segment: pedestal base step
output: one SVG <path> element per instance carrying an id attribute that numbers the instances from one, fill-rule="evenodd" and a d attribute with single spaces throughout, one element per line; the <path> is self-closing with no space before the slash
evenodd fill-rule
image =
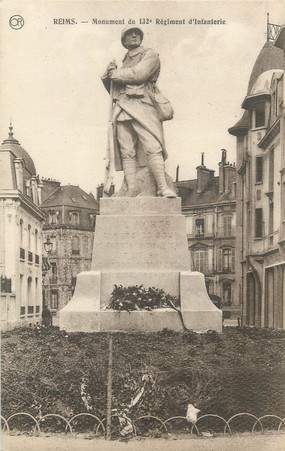
<path id="1" fill-rule="evenodd" d="M 183 331 L 183 323 L 187 329 L 197 332 L 204 332 L 211 330 L 222 332 L 222 311 L 217 309 L 208 296 L 205 285 L 204 277 L 201 273 L 186 271 L 180 272 L 159 272 L 155 274 L 151 271 L 117 272 L 105 272 L 91 271 L 78 274 L 76 289 L 72 300 L 59 313 L 60 328 L 70 332 L 81 331 L 85 332 L 120 331 L 130 332 L 134 331 L 143 332 L 157 332 L 166 328 L 176 331 Z M 178 312 L 173 309 L 157 309 L 150 311 L 135 311 L 129 312 L 104 309 L 109 303 L 114 284 L 121 284 L 125 286 L 129 284 L 138 285 L 143 284 L 146 288 L 153 285 L 157 288 L 162 288 L 170 294 L 180 296 L 183 322 Z"/>

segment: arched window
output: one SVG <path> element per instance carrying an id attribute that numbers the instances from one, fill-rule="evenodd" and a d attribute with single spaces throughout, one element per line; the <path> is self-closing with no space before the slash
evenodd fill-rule
<path id="1" fill-rule="evenodd" d="M 72 239 L 72 254 L 75 255 L 79 255 L 80 253 L 80 246 L 79 237 L 77 236 L 73 236 Z"/>
<path id="2" fill-rule="evenodd" d="M 22 249 L 23 245 L 23 221 L 24 220 L 20 219 L 20 246 Z"/>
<path id="3" fill-rule="evenodd" d="M 28 249 L 31 250 L 31 226 L 29 223 L 28 228 Z"/>
<path id="4" fill-rule="evenodd" d="M 31 309 L 28 308 L 31 306 L 33 306 L 33 301 L 32 284 L 32 277 L 28 277 L 27 282 L 27 299 L 28 309 L 28 313 L 31 313 Z"/>
<path id="5" fill-rule="evenodd" d="M 34 246 L 34 250 L 37 255 L 38 251 L 38 231 L 36 228 L 35 233 L 35 240 L 34 238 L 35 242 L 34 240 L 35 245 Z"/>
<path id="6" fill-rule="evenodd" d="M 205 230 L 205 220 L 201 218 L 199 218 L 195 220 L 195 232 L 196 236 L 204 236 Z"/>

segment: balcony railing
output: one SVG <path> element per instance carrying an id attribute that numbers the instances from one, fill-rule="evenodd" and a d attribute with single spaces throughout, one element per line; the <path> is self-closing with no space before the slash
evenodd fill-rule
<path id="1" fill-rule="evenodd" d="M 224 267 L 220 267 L 220 265 L 217 269 L 217 272 L 220 273 L 230 273 L 235 271 L 236 270 L 232 267 L 226 266 Z"/>
<path id="2" fill-rule="evenodd" d="M 233 227 L 226 228 L 226 229 L 223 227 L 219 227 L 217 233 L 219 238 L 220 237 L 234 237 L 235 235 L 235 231 Z"/>
<path id="3" fill-rule="evenodd" d="M 213 273 L 213 267 L 210 265 L 206 264 L 202 265 L 203 264 L 199 265 L 192 264 L 191 266 L 191 270 L 200 272 L 204 274 L 208 274 Z"/>
<path id="4" fill-rule="evenodd" d="M 28 262 L 31 263 L 33 262 L 33 256 L 32 252 L 28 251 Z"/>
<path id="5" fill-rule="evenodd" d="M 51 276 L 50 279 L 50 284 L 57 284 L 58 283 L 58 279 L 57 276 Z"/>
<path id="6" fill-rule="evenodd" d="M 20 249 L 20 258 L 21 260 L 25 260 L 25 249 L 21 248 Z"/>

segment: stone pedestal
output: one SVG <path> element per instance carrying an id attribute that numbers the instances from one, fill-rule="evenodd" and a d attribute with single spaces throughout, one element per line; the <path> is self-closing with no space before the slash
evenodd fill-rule
<path id="1" fill-rule="evenodd" d="M 109 302 L 115 284 L 126 286 L 143 284 L 145 288 L 153 286 L 162 289 L 167 293 L 180 297 L 184 326 L 198 332 L 210 330 L 222 331 L 222 312 L 216 308 L 207 295 L 203 274 L 190 271 L 190 258 L 188 249 L 185 219 L 181 212 L 181 198 L 171 199 L 152 197 L 138 197 L 132 198 L 122 197 L 120 198 L 101 198 L 100 203 L 100 214 L 97 218 L 96 223 L 91 271 L 78 274 L 75 293 L 68 305 L 59 312 L 60 328 L 69 331 L 97 332 L 102 331 L 125 331 L 156 332 L 166 328 L 179 331 L 184 329 L 178 312 L 172 309 L 160 309 L 151 311 L 117 312 L 106 308 Z"/>

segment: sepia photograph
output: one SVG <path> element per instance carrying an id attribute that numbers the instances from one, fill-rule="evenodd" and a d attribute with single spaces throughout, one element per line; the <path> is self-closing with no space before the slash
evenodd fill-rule
<path id="1" fill-rule="evenodd" d="M 168 0 L 122 0 L 114 1 L 92 0 L 1 0 L 0 5 L 0 94 L 1 98 L 0 151 L 1 422 L 1 450 L 6 451 L 90 451 L 165 451 L 284 450 L 285 442 L 285 6 L 284 0 Z"/>

